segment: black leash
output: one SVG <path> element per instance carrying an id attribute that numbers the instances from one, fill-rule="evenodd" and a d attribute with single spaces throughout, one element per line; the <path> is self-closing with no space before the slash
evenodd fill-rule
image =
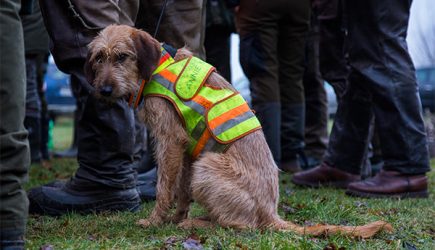
<path id="1" fill-rule="evenodd" d="M 160 14 L 156 27 L 153 37 L 154 38 L 156 38 L 159 28 L 164 12 L 167 4 L 167 0 L 165 0 L 161 10 Z"/>

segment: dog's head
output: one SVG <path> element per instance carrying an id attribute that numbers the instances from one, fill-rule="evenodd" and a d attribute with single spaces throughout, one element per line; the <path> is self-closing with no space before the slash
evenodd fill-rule
<path id="1" fill-rule="evenodd" d="M 124 25 L 111 25 L 102 30 L 99 34 L 88 46 L 89 50 L 85 66 L 85 74 L 88 81 L 95 89 L 94 93 L 96 97 L 103 98 L 112 101 L 119 98 L 125 98 L 139 89 L 139 79 L 149 80 L 159 61 L 161 53 L 159 42 L 150 36 L 147 32 Z"/>

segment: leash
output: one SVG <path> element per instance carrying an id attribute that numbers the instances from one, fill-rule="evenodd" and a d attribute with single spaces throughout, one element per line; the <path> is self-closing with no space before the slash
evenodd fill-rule
<path id="1" fill-rule="evenodd" d="M 167 3 L 167 0 L 165 0 L 161 10 L 159 18 L 157 24 L 156 23 L 156 28 L 154 33 L 153 38 L 156 38 L 161 22 Z"/>

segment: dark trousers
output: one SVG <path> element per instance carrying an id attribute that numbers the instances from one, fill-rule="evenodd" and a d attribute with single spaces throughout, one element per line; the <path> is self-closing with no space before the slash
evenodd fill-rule
<path id="1" fill-rule="evenodd" d="M 23 236 L 25 232 L 28 210 L 28 201 L 26 193 L 22 186 L 27 177 L 28 169 L 30 163 L 29 147 L 27 137 L 27 132 L 24 127 L 23 123 L 25 115 L 25 97 L 26 89 L 24 45 L 22 27 L 18 13 L 20 9 L 20 0 L 2 0 L 0 7 L 0 102 L 0 200 L 0 239 L 16 239 Z"/>
<path id="2" fill-rule="evenodd" d="M 78 156 L 79 167 L 75 175 L 76 179 L 89 181 L 103 185 L 121 189 L 132 188 L 136 186 L 136 170 L 141 154 L 143 146 L 143 126 L 139 125 L 135 116 L 135 111 L 129 107 L 126 101 L 120 100 L 112 104 L 106 104 L 95 99 L 89 92 L 89 84 L 84 76 L 83 67 L 87 53 L 87 45 L 100 30 L 112 23 L 133 25 L 138 9 L 138 1 L 120 1 L 118 5 L 110 1 L 95 1 L 91 4 L 87 1 L 73 0 L 70 6 L 67 1 L 42 0 L 40 4 L 46 27 L 52 41 L 52 53 L 57 65 L 62 71 L 71 74 L 71 80 L 76 97 L 82 111 L 78 118 L 77 130 Z"/>
<path id="3" fill-rule="evenodd" d="M 215 67 L 219 73 L 228 81 L 231 82 L 230 54 L 230 42 L 231 32 L 226 28 L 212 26 L 206 28 L 205 36 L 205 40 L 204 44 L 206 52 L 206 61 Z"/>
<path id="4" fill-rule="evenodd" d="M 303 79 L 305 99 L 306 114 L 305 117 L 305 147 L 304 151 L 307 156 L 320 160 L 323 156 L 326 150 L 328 141 L 328 133 L 327 129 L 328 115 L 327 96 L 324 86 L 324 82 L 320 72 L 319 63 L 319 28 L 314 16 L 312 16 L 311 28 L 307 38 L 305 49 L 305 69 Z"/>
<path id="5" fill-rule="evenodd" d="M 287 157 L 293 158 L 296 153 L 302 150 L 304 143 L 304 95 L 302 82 L 305 36 L 309 27 L 310 5 L 309 1 L 270 0 L 272 1 L 241 1 L 238 16 L 238 22 L 240 38 L 240 61 L 244 72 L 250 81 L 250 86 L 252 98 L 252 105 L 262 125 L 269 146 L 276 162 L 285 161 Z"/>
<path id="6" fill-rule="evenodd" d="M 407 50 L 406 35 L 411 1 L 381 1 L 373 0 L 365 1 L 347 1 L 346 8 L 348 15 L 348 33 L 350 70 L 349 77 L 349 85 L 344 93 L 339 105 L 336 117 L 337 121 L 333 128 L 325 161 L 331 165 L 355 174 L 359 174 L 359 168 L 363 160 L 368 141 L 371 121 L 374 115 L 379 135 L 385 170 L 397 171 L 404 174 L 423 174 L 429 170 L 429 166 L 426 137 L 422 118 L 420 101 L 415 76 L 415 70 Z"/>

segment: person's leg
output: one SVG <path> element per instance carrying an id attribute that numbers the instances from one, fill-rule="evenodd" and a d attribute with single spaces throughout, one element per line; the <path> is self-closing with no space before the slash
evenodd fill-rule
<path id="1" fill-rule="evenodd" d="M 299 169 L 299 157 L 303 157 L 304 141 L 305 113 L 305 104 L 303 80 L 305 49 L 305 41 L 309 30 L 310 16 L 310 1 L 281 1 L 281 8 L 287 10 L 282 15 L 279 24 L 278 49 L 279 75 L 279 80 L 281 104 L 281 151 L 282 157 L 281 162 L 283 170 L 292 172 Z"/>
<path id="2" fill-rule="evenodd" d="M 368 180 L 348 186 L 351 194 L 371 197 L 384 196 L 397 196 L 404 197 L 411 196 L 422 197 L 427 196 L 427 178 L 424 173 L 430 171 L 426 137 L 414 67 L 407 50 L 406 37 L 411 1 L 353 1 L 346 6 L 349 13 L 350 62 L 352 69 L 350 81 L 367 86 L 373 94 L 374 111 L 376 124 L 379 134 L 384 163 L 383 172 Z"/>
<path id="3" fill-rule="evenodd" d="M 0 249 L 24 249 L 24 237 L 26 226 L 28 211 L 28 201 L 23 187 L 23 183 L 27 178 L 28 169 L 30 164 L 29 146 L 26 131 L 23 124 L 25 113 L 25 88 L 26 88 L 24 48 L 23 35 L 22 27 L 18 13 L 20 9 L 20 1 L 16 0 L 4 0 L 0 5 L 0 113 L 0 217 Z"/>
<path id="4" fill-rule="evenodd" d="M 83 67 L 86 55 L 86 46 L 97 32 L 109 24 L 114 22 L 132 25 L 133 21 L 128 19 L 125 15 L 118 15 L 120 11 L 127 13 L 133 13 L 131 19 L 135 16 L 137 8 L 137 1 L 126 1 L 121 4 L 130 6 L 114 6 L 112 2 L 103 1 L 99 2 L 73 1 L 73 6 L 68 6 L 68 2 L 45 0 L 41 2 L 41 7 L 47 29 L 53 42 L 53 55 L 59 67 L 70 75 L 80 88 L 79 97 L 84 103 L 83 112 L 78 119 L 77 129 L 78 157 L 79 166 L 73 178 L 63 185 L 53 184 L 35 188 L 29 191 L 30 212 L 54 215 L 58 215 L 73 211 L 84 213 L 104 211 L 120 210 L 135 211 L 140 207 L 140 200 L 136 185 L 136 170 L 140 157 L 141 141 L 137 138 L 138 132 L 135 126 L 136 122 L 135 111 L 129 107 L 127 102 L 123 100 L 110 104 L 97 101 L 86 88 L 89 84 L 84 76 Z M 97 12 L 102 15 L 98 17 L 87 15 L 97 10 L 104 9 L 108 12 Z M 80 15 L 71 19 L 72 10 Z M 119 16 L 118 20 L 111 20 L 115 16 Z"/>
<path id="5" fill-rule="evenodd" d="M 316 20 L 312 16 L 311 21 L 311 30 L 307 38 L 305 49 L 305 68 L 303 80 L 305 97 L 306 114 L 305 117 L 305 149 L 304 149 L 306 160 L 301 162 L 304 170 L 319 165 L 326 150 L 328 141 L 328 133 L 327 129 L 328 115 L 327 96 L 324 86 L 324 82 L 321 76 L 319 68 L 319 28 Z"/>
<path id="6" fill-rule="evenodd" d="M 26 64 L 26 114 L 24 122 L 25 128 L 27 129 L 30 148 L 31 162 L 36 163 L 41 161 L 40 145 L 41 143 L 41 132 L 40 134 L 41 126 L 40 122 L 41 114 L 41 104 L 37 88 L 37 54 L 28 54 L 25 56 Z"/>
<path id="7" fill-rule="evenodd" d="M 206 1 L 202 0 L 178 0 L 176 1 L 167 1 L 167 5 L 162 18 L 156 38 L 159 42 L 164 42 L 176 48 L 180 48 L 185 46 L 193 52 L 197 56 L 205 60 L 204 37 L 205 39 L 205 7 Z M 157 24 L 164 2 L 164 0 L 141 0 L 141 6 L 136 26 L 148 32 L 153 36 L 154 35 Z"/>
<path id="8" fill-rule="evenodd" d="M 281 130 L 281 109 L 279 83 L 279 74 L 277 50 L 278 26 L 278 14 L 263 6 L 259 6 L 259 2 L 254 4 L 250 1 L 241 1 L 239 11 L 237 15 L 240 39 L 240 62 L 244 72 L 250 81 L 250 87 L 252 99 L 252 106 L 261 124 L 269 147 L 273 155 L 275 162 L 279 165 L 281 161 L 281 144 L 280 140 Z"/>
<path id="9" fill-rule="evenodd" d="M 231 33 L 225 28 L 212 26 L 207 28 L 205 34 L 205 42 L 204 44 L 206 52 L 206 61 L 215 67 L 216 67 L 218 73 L 222 75 L 227 81 L 231 82 L 230 54 L 230 39 Z"/>

